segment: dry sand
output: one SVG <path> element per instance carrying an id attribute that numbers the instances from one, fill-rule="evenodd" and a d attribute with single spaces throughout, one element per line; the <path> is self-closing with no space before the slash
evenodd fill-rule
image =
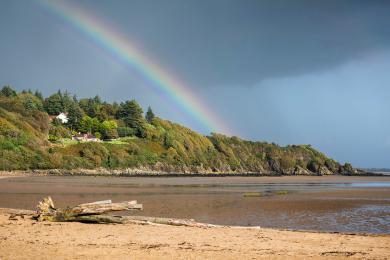
<path id="1" fill-rule="evenodd" d="M 17 217 L 15 220 L 9 219 L 10 214 L 2 209 L 0 213 L 0 259 L 4 260 L 9 259 L 240 259 L 274 258 L 279 259 L 294 258 L 298 259 L 307 258 L 343 258 L 386 259 L 390 258 L 390 235 L 357 235 L 288 231 L 258 228 L 235 228 L 227 227 L 205 228 L 182 227 L 158 225 L 136 225 L 132 224 L 120 225 L 89 224 L 75 223 L 59 223 L 37 222 L 28 218 Z"/>

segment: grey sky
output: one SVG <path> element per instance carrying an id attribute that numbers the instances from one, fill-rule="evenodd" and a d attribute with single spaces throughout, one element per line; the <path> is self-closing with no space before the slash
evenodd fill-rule
<path id="1" fill-rule="evenodd" d="M 390 75 L 390 1 L 305 1 L 211 0 L 207 1 L 171 0 L 160 1 L 152 0 L 108 1 L 71 1 L 109 24 L 128 38 L 133 40 L 161 65 L 185 82 L 239 135 L 245 138 L 286 144 L 291 143 L 308 143 L 343 162 L 347 160 L 360 167 L 390 167 Z M 35 1 L 22 1 L 0 0 L 0 85 L 9 84 L 20 90 L 24 88 L 39 89 L 48 94 L 60 88 L 67 89 L 81 97 L 98 94 L 110 101 L 136 98 L 145 107 L 150 104 L 161 117 L 182 123 L 204 133 L 204 128 L 154 92 L 141 77 L 115 60 L 112 56 L 63 20 L 43 8 Z"/>

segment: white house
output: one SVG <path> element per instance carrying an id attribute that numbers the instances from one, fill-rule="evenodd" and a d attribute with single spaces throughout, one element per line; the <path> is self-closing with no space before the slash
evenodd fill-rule
<path id="1" fill-rule="evenodd" d="M 68 113 L 62 113 L 64 112 L 60 113 L 57 117 L 56 115 L 56 119 L 60 120 L 61 122 L 61 123 L 65 124 L 68 123 L 68 119 L 69 120 L 67 116 Z"/>

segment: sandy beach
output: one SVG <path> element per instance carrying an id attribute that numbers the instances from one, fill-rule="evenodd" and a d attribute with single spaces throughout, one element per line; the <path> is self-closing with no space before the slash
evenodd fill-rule
<path id="1" fill-rule="evenodd" d="M 299 231 L 254 227 L 220 227 L 204 228 L 161 225 L 63 223 L 47 222 L 38 222 L 27 217 L 11 217 L 12 210 L 0 208 L 0 259 L 171 259 L 286 259 L 318 258 L 329 259 L 351 258 L 370 259 L 388 259 L 390 255 L 390 234 L 338 233 L 333 232 Z M 155 214 L 168 217 L 172 214 L 181 217 L 196 216 L 195 212 L 186 208 L 182 201 L 193 201 L 192 189 L 205 189 L 206 195 L 196 195 L 197 201 L 193 206 L 198 210 L 207 211 L 210 218 L 214 213 L 207 207 L 217 207 L 221 215 L 214 219 L 233 218 L 220 204 L 235 205 L 235 214 L 240 217 L 248 217 L 242 212 L 267 212 L 266 218 L 279 215 L 283 212 L 288 212 L 290 217 L 300 217 L 293 212 L 310 208 L 310 216 L 331 210 L 358 207 L 369 198 L 370 203 L 387 206 L 388 188 L 370 188 L 365 190 L 343 187 L 335 190 L 311 191 L 307 193 L 292 193 L 287 196 L 256 198 L 243 198 L 241 188 L 230 195 L 224 191 L 220 198 L 218 184 L 265 183 L 295 183 L 332 182 L 343 183 L 351 181 L 376 183 L 378 179 L 337 176 L 331 177 L 235 178 L 193 178 L 189 179 L 173 178 L 136 178 L 138 179 L 75 177 L 26 177 L 26 178 L 4 179 L 0 182 L 2 190 L 1 202 L 3 207 L 14 205 L 19 208 L 33 209 L 37 202 L 46 193 L 54 195 L 61 207 L 104 198 L 108 196 L 120 200 L 130 198 L 138 198 L 145 203 L 146 210 L 141 214 Z M 177 200 L 177 207 L 159 209 L 162 204 L 156 198 L 161 196 L 162 191 L 169 194 L 164 197 L 168 201 Z M 216 201 L 202 198 L 213 194 L 218 197 Z M 303 222 L 307 227 L 309 218 L 305 217 Z M 355 199 L 338 201 L 340 197 Z M 204 182 L 211 183 L 211 187 L 204 187 Z M 385 177 L 378 180 L 384 182 L 389 180 Z M 261 202 L 262 208 L 257 207 Z"/>
<path id="2" fill-rule="evenodd" d="M 0 259 L 130 259 L 239 259 L 248 259 L 271 258 L 280 259 L 291 258 L 300 259 L 308 257 L 319 258 L 344 258 L 385 259 L 390 257 L 390 235 L 363 235 L 290 231 L 256 228 L 240 228 L 224 227 L 206 228 L 182 227 L 159 225 L 140 225 L 130 224 L 120 225 L 69 223 L 35 222 L 27 217 L 23 218 L 19 217 L 9 219 L 10 215 L 3 209 L 0 213 Z"/>

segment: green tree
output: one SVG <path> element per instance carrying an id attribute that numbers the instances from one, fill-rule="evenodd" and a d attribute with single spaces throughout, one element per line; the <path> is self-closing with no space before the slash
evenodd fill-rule
<path id="1" fill-rule="evenodd" d="M 103 139 L 114 139 L 118 138 L 118 133 L 116 128 L 112 128 L 104 130 L 103 134 L 102 135 Z"/>
<path id="2" fill-rule="evenodd" d="M 42 93 L 40 91 L 36 90 L 34 94 L 36 98 L 37 97 L 39 100 L 43 101 L 44 99 Z"/>
<path id="3" fill-rule="evenodd" d="M 46 112 L 50 115 L 57 115 L 64 111 L 62 100 L 62 94 L 59 92 L 52 95 L 45 99 L 44 104 L 44 108 Z"/>
<path id="4" fill-rule="evenodd" d="M 100 124 L 100 132 L 104 140 L 105 139 L 114 139 L 118 138 L 117 125 L 117 123 L 113 120 L 106 120 Z"/>
<path id="5" fill-rule="evenodd" d="M 102 104 L 101 99 L 99 96 L 95 96 L 94 98 L 81 99 L 79 102 L 80 107 L 82 108 L 87 115 L 93 118 L 96 117 L 101 117 L 100 112 Z"/>
<path id="6" fill-rule="evenodd" d="M 150 106 L 149 106 L 145 116 L 145 120 L 146 119 L 148 123 L 152 123 L 152 122 L 155 117 L 155 115 Z"/>
<path id="7" fill-rule="evenodd" d="M 81 121 L 80 121 L 78 126 L 78 130 L 83 133 L 91 133 L 92 131 L 93 126 L 93 122 L 92 118 L 88 116 L 84 116 Z"/>
<path id="8" fill-rule="evenodd" d="M 104 102 L 101 107 L 100 109 L 100 113 L 98 114 L 98 118 L 102 121 L 110 119 L 115 119 L 116 113 L 118 109 L 117 105 L 116 107 L 112 104 L 111 104 Z"/>
<path id="9" fill-rule="evenodd" d="M 130 100 L 132 101 L 127 101 L 121 104 L 117 114 L 118 114 L 117 117 L 125 122 L 126 126 L 135 129 L 136 135 L 140 137 L 144 137 L 145 131 L 145 120 L 143 117 L 143 111 L 139 104 L 134 100 Z"/>
<path id="10" fill-rule="evenodd" d="M 116 122 L 113 120 L 107 120 L 102 122 L 100 127 L 101 127 L 102 130 L 112 129 L 116 129 L 118 127 Z"/>
<path id="11" fill-rule="evenodd" d="M 70 108 L 70 107 L 74 105 L 74 101 L 69 92 L 65 91 L 65 93 L 61 95 L 60 93 L 62 106 L 63 111 L 60 112 L 68 112 Z"/>
<path id="12" fill-rule="evenodd" d="M 68 111 L 68 121 L 67 125 L 71 128 L 73 129 L 77 129 L 83 117 L 83 112 L 81 108 L 79 107 L 78 103 L 73 102 L 69 104 Z"/>
<path id="13" fill-rule="evenodd" d="M 91 133 L 99 132 L 101 127 L 101 124 L 97 118 L 92 118 L 92 131 Z"/>
<path id="14" fill-rule="evenodd" d="M 25 101 L 24 106 L 26 110 L 32 110 L 36 109 L 36 108 L 32 99 L 31 98 L 27 98 Z"/>
<path id="15" fill-rule="evenodd" d="M 1 95 L 8 97 L 15 97 L 17 95 L 16 91 L 9 86 L 4 86 L 0 92 L 0 96 Z"/>

